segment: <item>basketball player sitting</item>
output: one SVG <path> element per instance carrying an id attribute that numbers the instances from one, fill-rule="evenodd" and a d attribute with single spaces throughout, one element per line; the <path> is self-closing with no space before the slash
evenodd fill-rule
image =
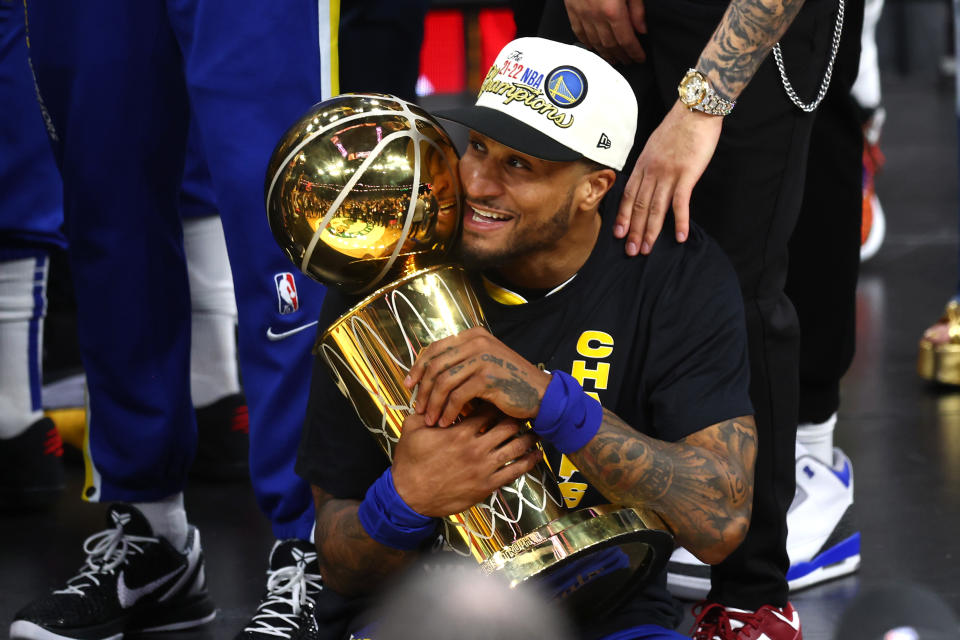
<path id="1" fill-rule="evenodd" d="M 734 272 L 719 248 L 694 226 L 684 245 L 661 239 L 650 256 L 628 258 L 610 232 L 623 187 L 617 178 L 633 143 L 638 104 L 626 80 L 598 56 L 583 49 L 526 37 L 506 45 L 488 74 L 475 106 L 439 115 L 470 127 L 469 145 L 458 166 L 465 196 L 462 254 L 493 334 L 479 327 L 433 343 L 422 352 L 404 384 L 418 390 L 415 413 L 407 418 L 391 464 L 318 361 L 297 470 L 313 484 L 316 507 L 316 542 L 327 598 L 354 598 L 374 593 L 384 580 L 431 547 L 441 517 L 461 512 L 533 468 L 542 454 L 532 446 L 539 437 L 569 508 L 615 503 L 655 511 L 679 543 L 708 564 L 721 561 L 741 543 L 750 522 L 756 439 L 748 388 L 748 367 L 742 302 Z M 601 620 L 583 621 L 577 632 L 584 638 L 683 638 L 673 630 L 681 618 L 660 576 Z M 466 403 L 480 399 L 499 411 L 480 410 L 454 423 Z M 328 298 L 320 324 L 327 327 L 344 309 Z M 516 436 L 524 420 L 532 422 L 534 434 Z"/>

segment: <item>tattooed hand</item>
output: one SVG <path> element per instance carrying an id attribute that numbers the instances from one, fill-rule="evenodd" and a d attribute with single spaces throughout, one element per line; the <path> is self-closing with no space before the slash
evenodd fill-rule
<path id="1" fill-rule="evenodd" d="M 519 436 L 521 425 L 517 420 L 505 418 L 491 406 L 487 404 L 448 429 L 429 428 L 421 415 L 413 414 L 405 418 L 400 440 L 396 447 L 392 467 L 393 478 L 397 492 L 412 509 L 425 516 L 440 517 L 458 513 L 487 498 L 491 493 L 529 471 L 544 455 L 535 447 L 536 437 L 532 432 Z"/>
<path id="2" fill-rule="evenodd" d="M 627 239 L 625 249 L 628 255 L 649 254 L 661 230 L 668 208 L 673 205 L 676 240 L 683 243 L 689 234 L 689 202 L 692 191 L 715 152 L 723 118 L 689 111 L 678 101 L 648 140 L 632 172 L 620 204 L 614 230 L 615 237 Z M 703 73 L 720 96 L 731 101 L 738 97 L 775 44 L 793 21 L 805 0 L 731 0 L 723 18 L 697 61 L 696 68 Z"/>
<path id="3" fill-rule="evenodd" d="M 588 46 L 606 59 L 624 63 L 645 61 L 646 57 L 636 33 L 646 33 L 645 8 L 642 0 L 565 0 L 565 5 L 572 29 L 580 42 Z"/>
<path id="4" fill-rule="evenodd" d="M 467 403 L 474 399 L 482 399 L 494 405 L 507 415 L 519 419 L 533 418 L 537 415 L 542 397 L 552 377 L 524 359 L 484 329 L 477 327 L 433 343 L 421 352 L 404 383 L 409 390 L 419 384 L 416 400 L 416 411 L 423 416 L 427 425 L 447 426 L 452 424 Z"/>

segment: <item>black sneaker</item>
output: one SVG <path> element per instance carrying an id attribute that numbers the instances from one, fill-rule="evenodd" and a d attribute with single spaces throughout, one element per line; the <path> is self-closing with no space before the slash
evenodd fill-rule
<path id="1" fill-rule="evenodd" d="M 289 539 L 275 543 L 270 555 L 266 592 L 249 624 L 236 636 L 235 640 L 261 640 L 281 638 L 293 640 L 310 640 L 320 637 L 314 613 L 316 598 L 322 587 L 315 547 L 309 542 L 297 539 Z"/>
<path id="2" fill-rule="evenodd" d="M 190 526 L 186 550 L 178 551 L 166 539 L 155 537 L 149 524 L 140 511 L 128 504 L 114 504 L 107 512 L 108 529 L 87 538 L 83 546 L 88 558 L 77 575 L 67 581 L 65 588 L 56 590 L 34 601 L 17 613 L 10 629 L 11 639 L 46 640 L 119 640 L 126 632 L 179 630 L 210 622 L 215 617 L 215 609 L 206 592 L 203 556 L 197 529 Z"/>
<path id="3" fill-rule="evenodd" d="M 243 394 L 233 394 L 222 398 L 213 404 L 197 408 L 196 413 L 198 436 L 198 450 L 190 473 L 194 477 L 211 480 L 240 480 L 248 477 L 249 427 L 248 408 Z"/>
<path id="4" fill-rule="evenodd" d="M 62 464 L 63 446 L 62 440 L 52 421 L 45 417 L 34 423 L 18 436 L 8 439 L 0 439 L 0 510 L 15 510 L 41 508 L 49 506 L 57 500 L 64 486 L 64 473 Z"/>

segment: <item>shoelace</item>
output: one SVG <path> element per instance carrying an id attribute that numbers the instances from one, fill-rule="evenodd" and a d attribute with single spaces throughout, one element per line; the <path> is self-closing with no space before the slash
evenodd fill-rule
<path id="1" fill-rule="evenodd" d="M 725 608 L 721 604 L 703 602 L 694 606 L 692 611 L 696 617 L 692 630 L 692 640 L 724 640 L 734 637 L 729 615 Z"/>
<path id="2" fill-rule="evenodd" d="M 142 543 L 158 543 L 158 538 L 127 535 L 122 527 L 118 526 L 89 536 L 84 542 L 83 548 L 87 555 L 86 561 L 77 575 L 67 580 L 67 588 L 53 591 L 54 594 L 63 594 L 84 595 L 84 589 L 95 585 L 100 586 L 98 575 L 113 574 L 115 570 L 126 562 L 128 554 L 143 553 Z"/>
<path id="3" fill-rule="evenodd" d="M 305 607 L 311 614 L 314 604 L 310 589 L 319 591 L 322 587 L 320 574 L 306 573 L 306 568 L 299 564 L 295 566 L 289 566 L 267 571 L 267 596 L 258 608 L 258 613 L 254 615 L 249 626 L 245 628 L 245 632 L 260 633 L 285 638 L 291 638 L 291 632 L 299 628 L 298 618 Z M 289 608 L 289 612 L 270 608 L 278 605 Z M 279 620 L 285 626 L 275 626 L 269 620 Z"/>

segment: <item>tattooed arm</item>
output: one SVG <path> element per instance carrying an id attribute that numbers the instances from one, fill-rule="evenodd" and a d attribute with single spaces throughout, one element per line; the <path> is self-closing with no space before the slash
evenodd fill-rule
<path id="1" fill-rule="evenodd" d="M 456 424 L 444 430 L 428 428 L 422 416 L 414 414 L 404 420 L 401 436 L 394 450 L 392 476 L 396 493 L 410 509 L 424 516 L 436 518 L 458 513 L 485 499 L 495 490 L 511 482 L 531 469 L 543 457 L 535 447 L 536 438 L 531 434 L 518 435 L 521 426 L 516 420 L 506 419 L 492 407 L 483 406 Z M 385 578 L 406 565 L 417 553 L 386 546 L 370 537 L 358 518 L 359 501 L 336 499 L 315 485 L 313 491 L 316 508 L 316 524 L 315 537 L 320 567 L 326 586 L 344 595 L 358 595 L 374 591 Z"/>
<path id="2" fill-rule="evenodd" d="M 568 455 L 587 478 L 610 501 L 655 511 L 672 531 L 680 544 L 706 562 L 717 563 L 740 544 L 749 524 L 752 505 L 753 467 L 757 440 L 752 416 L 745 416 L 707 427 L 675 443 L 658 440 L 636 431 L 611 412 L 604 409 L 602 425 L 596 435 L 579 451 Z M 485 330 L 478 328 L 433 343 L 422 352 L 406 381 L 409 388 L 419 383 L 417 410 L 426 424 L 450 425 L 467 402 L 480 397 L 515 418 L 536 418 L 550 377 L 517 354 Z M 439 430 L 427 430 L 437 436 Z"/>
<path id="3" fill-rule="evenodd" d="M 804 0 L 732 0 L 722 20 L 701 54 L 696 68 L 706 75 L 714 88 L 721 96 L 729 100 L 735 100 L 747 85 L 774 45 L 786 31 L 803 5 Z"/>
<path id="4" fill-rule="evenodd" d="M 664 521 L 679 543 L 704 562 L 714 564 L 721 561 L 739 545 L 746 533 L 751 517 L 756 437 L 753 416 L 744 416 L 709 426 L 674 443 L 654 439 L 636 431 L 606 408 L 600 430 L 586 446 L 569 456 L 576 466 L 607 499 L 617 503 L 652 510 Z"/>
<path id="5" fill-rule="evenodd" d="M 318 563 L 325 586 L 345 596 L 354 596 L 366 594 L 375 590 L 385 578 L 406 566 L 418 553 L 414 551 L 403 551 L 383 545 L 371 539 L 359 522 L 358 515 L 359 501 L 337 499 L 316 486 L 312 486 L 316 515 L 315 543 L 318 553 Z"/>
<path id="6" fill-rule="evenodd" d="M 677 101 L 644 146 L 625 188 L 618 212 L 615 230 L 616 237 L 626 237 L 626 252 L 630 255 L 649 254 L 661 230 L 668 208 L 673 207 L 677 240 L 682 243 L 689 234 L 689 203 L 692 191 L 712 158 L 719 140 L 723 118 L 689 110 Z M 731 0 L 722 20 L 699 57 L 697 67 L 721 96 L 734 101 L 747 85 L 772 48 L 793 21 L 805 0 Z"/>

